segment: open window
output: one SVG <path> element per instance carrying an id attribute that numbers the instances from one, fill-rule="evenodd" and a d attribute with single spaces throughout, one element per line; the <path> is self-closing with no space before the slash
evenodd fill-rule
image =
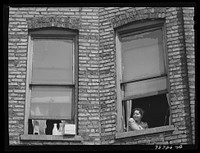
<path id="1" fill-rule="evenodd" d="M 169 108 L 167 94 L 158 94 L 160 95 L 147 96 L 149 97 L 135 98 L 137 99 L 123 101 L 122 106 L 123 104 L 123 115 L 124 119 L 123 121 L 124 131 L 129 131 L 130 129 L 128 126 L 128 120 L 132 114 L 134 112 L 130 111 L 133 110 L 135 108 L 140 108 L 143 110 L 145 110 L 144 115 L 142 119 L 142 121 L 148 123 L 148 128 L 152 128 L 162 126 L 169 125 Z"/>
<path id="2" fill-rule="evenodd" d="M 27 85 L 28 92 L 26 108 L 26 115 L 25 128 L 26 134 L 45 135 L 62 135 L 64 132 L 65 125 L 76 124 L 76 95 L 77 90 L 76 67 L 75 65 L 76 61 L 76 48 L 77 34 L 75 31 L 71 31 L 58 29 L 42 29 L 30 31 L 29 42 L 29 63 Z M 52 133 L 54 132 L 56 127 L 57 132 Z"/>
<path id="3" fill-rule="evenodd" d="M 169 125 L 170 117 L 170 112 L 168 88 L 168 79 L 166 63 L 166 57 L 164 43 L 164 30 L 163 21 L 147 21 L 142 23 L 136 23 L 136 25 L 128 25 L 121 28 L 116 29 L 116 36 L 117 58 L 117 80 L 118 96 L 117 94 L 118 102 L 118 132 L 124 132 L 129 131 L 128 121 L 133 112 L 131 111 L 135 108 L 142 108 L 145 112 L 142 121 L 147 122 L 149 128 L 162 126 Z"/>

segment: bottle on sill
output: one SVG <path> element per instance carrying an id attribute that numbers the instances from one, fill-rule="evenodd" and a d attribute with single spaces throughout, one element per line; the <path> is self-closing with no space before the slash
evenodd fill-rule
<path id="1" fill-rule="evenodd" d="M 63 123 L 59 123 L 59 135 L 63 135 Z"/>
<path id="2" fill-rule="evenodd" d="M 40 135 L 39 126 L 40 125 L 35 125 L 34 128 L 33 134 L 36 135 Z"/>
<path id="3" fill-rule="evenodd" d="M 33 134 L 36 135 L 40 135 L 39 125 L 39 121 L 37 120 L 32 120 L 33 128 Z"/>
<path id="4" fill-rule="evenodd" d="M 58 135 L 59 132 L 57 128 L 57 123 L 54 123 L 54 126 L 52 131 L 52 135 Z"/>

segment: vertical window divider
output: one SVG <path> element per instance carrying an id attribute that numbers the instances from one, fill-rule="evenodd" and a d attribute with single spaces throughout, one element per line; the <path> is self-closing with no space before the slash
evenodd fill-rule
<path id="1" fill-rule="evenodd" d="M 28 118 L 29 116 L 30 102 L 31 89 L 30 85 L 31 81 L 32 69 L 32 61 L 31 63 L 32 59 L 31 61 L 32 55 L 32 49 L 33 45 L 32 40 L 30 34 L 28 37 L 28 58 L 27 62 L 26 81 L 26 96 L 25 111 L 24 127 L 24 133 L 27 134 L 28 134 Z"/>
<path id="2" fill-rule="evenodd" d="M 121 45 L 118 34 L 116 34 L 116 54 L 117 76 L 117 131 L 119 132 L 123 132 L 124 129 L 123 124 L 123 111 L 124 113 L 123 108 L 121 101 L 122 99 L 121 84 L 122 78 L 121 61 Z"/>
<path id="3" fill-rule="evenodd" d="M 75 34 L 74 43 L 74 59 L 75 63 L 74 68 L 75 74 L 74 74 L 75 76 L 74 77 L 75 81 L 74 79 L 75 83 L 74 81 L 75 86 L 73 87 L 75 88 L 74 95 L 75 93 L 74 99 L 75 97 L 74 102 L 74 108 L 73 108 L 75 113 L 74 114 L 74 122 L 76 130 L 77 131 L 75 131 L 78 136 L 78 114 L 77 116 L 78 112 L 78 90 L 79 92 L 78 87 L 78 68 L 79 64 L 78 59 L 78 31 L 76 35 Z"/>
<path id="4" fill-rule="evenodd" d="M 167 48 L 167 46 L 166 42 L 167 44 L 166 37 L 166 24 L 164 23 L 162 27 L 163 33 L 163 45 L 164 57 L 166 73 L 167 74 L 166 78 L 167 84 L 166 82 L 167 86 L 167 94 L 166 94 L 169 107 L 169 125 L 171 125 L 171 118 L 172 120 L 171 113 L 171 101 L 170 103 L 171 97 L 170 89 L 169 74 L 169 65 L 168 67 L 169 63 Z"/>
<path id="5" fill-rule="evenodd" d="M 74 58 L 75 52 L 74 43 L 75 39 L 73 37 L 72 42 L 73 40 L 72 47 L 72 78 L 73 82 L 72 80 L 73 84 L 75 84 L 75 77 L 74 79 L 75 75 L 75 67 L 74 69 L 75 62 L 75 58 L 74 60 L 75 56 Z M 74 113 L 74 106 L 75 98 L 74 100 L 75 96 L 75 86 L 73 86 L 72 89 L 72 100 L 71 111 L 72 109 L 71 113 L 71 117 L 74 122 L 74 115 L 73 117 Z"/>

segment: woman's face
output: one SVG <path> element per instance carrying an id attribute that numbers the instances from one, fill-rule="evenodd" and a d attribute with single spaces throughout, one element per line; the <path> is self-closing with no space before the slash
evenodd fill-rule
<path id="1" fill-rule="evenodd" d="M 140 122 L 142 117 L 142 116 L 139 111 L 140 110 L 135 110 L 133 116 L 134 120 L 135 120 Z"/>

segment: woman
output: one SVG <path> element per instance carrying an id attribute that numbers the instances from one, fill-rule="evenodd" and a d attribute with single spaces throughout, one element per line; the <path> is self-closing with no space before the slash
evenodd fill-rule
<path id="1" fill-rule="evenodd" d="M 141 108 L 135 108 L 134 110 L 133 108 L 133 112 L 132 115 L 129 120 L 129 124 L 130 130 L 140 130 L 148 128 L 148 124 L 146 122 L 142 122 L 141 120 L 143 116 L 144 112 Z"/>

